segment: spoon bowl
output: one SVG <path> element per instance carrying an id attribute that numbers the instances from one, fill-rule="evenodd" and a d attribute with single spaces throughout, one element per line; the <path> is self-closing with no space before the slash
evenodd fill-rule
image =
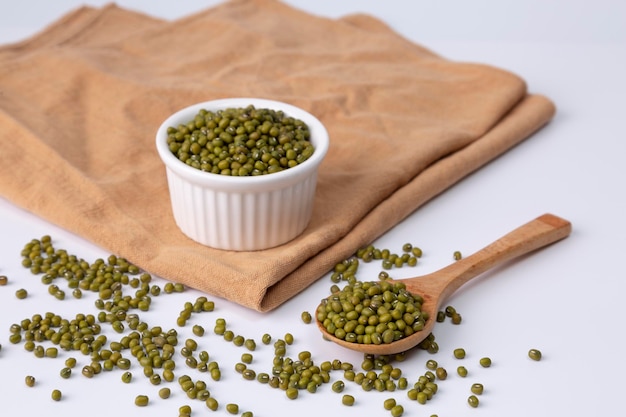
<path id="1" fill-rule="evenodd" d="M 375 344 L 365 344 L 346 341 L 336 337 L 328 332 L 321 322 L 316 320 L 319 329 L 327 339 L 349 349 L 369 354 L 380 355 L 394 354 L 406 351 L 418 345 L 431 333 L 436 321 L 436 317 L 438 312 L 450 296 L 464 284 L 488 270 L 513 259 L 558 241 L 568 236 L 571 232 L 571 222 L 551 214 L 545 214 L 512 231 L 470 256 L 461 259 L 435 272 L 422 276 L 398 280 L 406 285 L 406 289 L 412 294 L 423 297 L 422 312 L 429 314 L 423 329 L 408 336 L 389 343 Z"/>

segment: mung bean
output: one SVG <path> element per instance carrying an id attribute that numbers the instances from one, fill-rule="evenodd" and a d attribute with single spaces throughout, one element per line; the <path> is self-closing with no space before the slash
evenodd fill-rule
<path id="1" fill-rule="evenodd" d="M 473 394 L 480 395 L 483 393 L 484 388 L 482 384 L 478 383 L 473 383 L 470 389 Z"/>
<path id="2" fill-rule="evenodd" d="M 533 348 L 528 351 L 528 357 L 533 360 L 538 361 L 540 361 L 542 358 L 542 354 L 540 350 L 536 349 Z"/>
<path id="3" fill-rule="evenodd" d="M 399 417 L 403 415 L 404 411 L 404 409 L 402 405 L 396 405 L 390 410 L 391 412 L 392 417 Z"/>
<path id="4" fill-rule="evenodd" d="M 213 397 L 209 397 L 205 402 L 206 405 L 210 410 L 215 411 L 218 409 L 219 405 L 218 401 L 214 398 Z"/>
<path id="5" fill-rule="evenodd" d="M 479 399 L 474 395 L 470 395 L 467 400 L 469 405 L 474 408 L 478 407 L 479 405 Z"/>
<path id="6" fill-rule="evenodd" d="M 343 381 L 339 380 L 335 382 L 334 382 L 332 386 L 332 390 L 337 393 L 341 393 L 344 390 L 345 384 Z"/>
<path id="7" fill-rule="evenodd" d="M 312 319 L 312 318 L 311 314 L 307 311 L 303 311 L 301 314 L 301 318 L 304 323 L 307 324 L 311 323 Z"/>
<path id="8" fill-rule="evenodd" d="M 287 398 L 291 399 L 292 400 L 297 399 L 299 393 L 297 388 L 293 387 L 289 387 L 288 389 L 287 387 L 286 394 Z"/>
<path id="9" fill-rule="evenodd" d="M 346 406 L 353 406 L 355 402 L 355 398 L 351 395 L 345 394 L 342 397 L 342 404 Z"/>
<path id="10" fill-rule="evenodd" d="M 391 410 L 395 405 L 396 407 L 396 400 L 393 398 L 389 398 L 384 401 L 383 406 L 386 410 Z"/>
<path id="11" fill-rule="evenodd" d="M 194 325 L 192 329 L 193 332 L 196 336 L 200 337 L 204 335 L 205 331 L 203 327 L 199 325 Z"/>
<path id="12" fill-rule="evenodd" d="M 57 401 L 61 401 L 62 397 L 62 393 L 60 390 L 56 389 L 55 389 L 51 392 L 51 396 L 52 400 Z"/>
<path id="13" fill-rule="evenodd" d="M 479 362 L 481 366 L 487 368 L 491 366 L 492 362 L 490 358 L 488 357 L 484 357 L 480 359 Z"/>
<path id="14" fill-rule="evenodd" d="M 146 395 L 137 395 L 135 399 L 135 405 L 140 407 L 144 407 L 148 405 L 149 403 L 149 397 Z"/>

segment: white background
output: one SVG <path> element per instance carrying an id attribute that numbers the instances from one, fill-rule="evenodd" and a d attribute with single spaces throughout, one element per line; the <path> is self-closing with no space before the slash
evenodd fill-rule
<path id="1" fill-rule="evenodd" d="M 425 372 L 424 362 L 431 357 L 447 368 L 451 377 L 439 383 L 440 391 L 426 406 L 410 401 L 403 390 L 392 393 L 365 392 L 349 382 L 345 391 L 358 399 L 354 408 L 341 406 L 341 397 L 325 385 L 315 395 L 304 392 L 296 402 L 286 399 L 284 392 L 244 380 L 232 370 L 244 348 L 235 348 L 211 333 L 198 340 L 223 369 L 223 380 L 209 383 L 211 392 L 223 405 L 215 415 L 226 415 L 223 404 L 234 401 L 257 416 L 378 415 L 391 415 L 381 407 L 385 398 L 394 397 L 405 407 L 405 416 L 489 416 L 618 415 L 623 408 L 625 361 L 623 353 L 623 299 L 626 292 L 626 278 L 620 266 L 626 247 L 626 201 L 624 190 L 626 145 L 623 125 L 626 91 L 626 3 L 618 0 L 505 1 L 499 0 L 397 1 L 314 1 L 294 0 L 287 3 L 329 18 L 360 11 L 376 15 L 407 37 L 451 59 L 487 63 L 514 71 L 527 80 L 530 90 L 553 98 L 559 110 L 554 120 L 540 132 L 427 204 L 375 243 L 379 247 L 400 248 L 405 241 L 420 244 L 425 254 L 417 268 L 393 271 L 396 278 L 433 271 L 449 263 L 454 249 L 470 254 L 515 227 L 543 213 L 551 212 L 571 220 L 574 230 L 568 239 L 489 273 L 461 289 L 450 301 L 465 318 L 459 327 L 446 322 L 434 329 L 441 351 L 433 356 L 421 351 L 412 352 L 401 367 L 411 382 Z M 58 246 L 89 260 L 109 255 L 100 249 L 0 199 L 0 274 L 9 276 L 10 284 L 0 288 L 0 401 L 1 415 L 177 416 L 179 406 L 189 403 L 197 416 L 212 414 L 200 403 L 191 401 L 172 383 L 174 395 L 166 401 L 157 398 L 158 387 L 151 386 L 134 364 L 135 380 L 129 386 L 119 382 L 119 371 L 86 380 L 78 369 L 68 381 L 57 376 L 67 352 L 58 359 L 39 359 L 8 341 L 10 324 L 36 313 L 51 311 L 68 315 L 93 310 L 94 295 L 89 294 L 80 302 L 60 302 L 49 296 L 40 281 L 20 266 L 19 251 L 31 238 L 51 234 Z M 292 331 L 297 340 L 287 353 L 295 357 L 300 350 L 310 350 L 316 363 L 335 358 L 359 365 L 363 357 L 322 341 L 313 325 L 304 325 L 298 317 L 303 310 L 313 311 L 319 299 L 326 295 L 331 282 L 327 277 L 274 312 L 262 315 L 216 298 L 216 311 L 193 319 L 211 331 L 216 317 L 225 317 L 235 332 L 258 340 L 253 367 L 259 372 L 271 370 L 272 348 L 260 345 L 261 334 L 268 331 L 276 338 Z M 0 5 L 0 43 L 24 40 L 81 3 L 69 0 L 21 1 Z M 172 20 L 219 2 L 182 0 L 177 2 L 121 1 L 117 4 Z M 144 318 L 170 328 L 183 304 L 200 295 L 190 290 L 182 295 L 155 298 L 152 311 Z M 486 385 L 479 409 L 472 409 L 465 402 L 473 381 Z M 469 354 L 463 363 L 471 372 L 465 380 L 455 375 L 459 363 L 451 354 L 455 347 L 464 347 Z M 148 394 L 153 401 L 145 410 L 132 405 L 136 394 Z M 544 360 L 535 363 L 526 357 L 532 346 L 543 350 Z M 66 397 L 59 404 L 50 400 L 50 390 L 60 388 Z M 495 364 L 487 370 L 476 365 L 481 356 L 490 356 Z M 36 388 L 27 388 L 22 381 L 28 373 L 39 378 Z M 15 299 L 15 290 L 24 287 L 32 294 L 25 302 Z M 362 268 L 359 277 L 376 274 L 380 268 L 373 264 Z M 200 377 L 180 363 L 176 373 Z M 181 330 L 181 339 L 189 335 L 190 325 Z M 105 1 L 87 1 L 93 5 L 104 5 Z M 81 366 L 87 360 L 77 354 Z"/>

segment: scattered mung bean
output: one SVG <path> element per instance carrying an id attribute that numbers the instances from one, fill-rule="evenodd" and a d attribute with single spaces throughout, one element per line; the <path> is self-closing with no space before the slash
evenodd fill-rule
<path id="1" fill-rule="evenodd" d="M 473 383 L 470 389 L 472 393 L 478 395 L 482 395 L 484 388 L 482 384 L 478 383 Z"/>
<path id="2" fill-rule="evenodd" d="M 144 407 L 148 405 L 149 403 L 149 397 L 146 395 L 137 395 L 135 399 L 135 405 L 140 407 Z"/>
<path id="3" fill-rule="evenodd" d="M 55 389 L 51 392 L 51 396 L 52 400 L 57 401 L 61 401 L 62 397 L 62 393 L 60 390 L 56 389 Z"/>
<path id="4" fill-rule="evenodd" d="M 355 402 L 355 398 L 351 395 L 345 394 L 342 397 L 342 404 L 346 406 L 353 406 Z"/>
<path id="5" fill-rule="evenodd" d="M 386 410 L 391 410 L 395 405 L 396 407 L 396 400 L 393 398 L 389 398 L 384 401 L 383 405 Z"/>
<path id="6" fill-rule="evenodd" d="M 390 410 L 391 412 L 392 417 L 399 417 L 403 415 L 404 411 L 404 409 L 402 405 L 396 405 Z"/>
<path id="7" fill-rule="evenodd" d="M 454 357 L 458 359 L 462 359 L 465 358 L 466 354 L 465 350 L 462 348 L 456 348 L 458 349 L 454 349 L 453 353 Z"/>
<path id="8" fill-rule="evenodd" d="M 219 405 L 218 401 L 214 398 L 213 397 L 209 397 L 205 402 L 206 405 L 210 410 L 215 411 L 218 409 Z"/>
<path id="9" fill-rule="evenodd" d="M 540 350 L 536 349 L 533 348 L 528 351 L 528 357 L 533 360 L 538 361 L 540 361 L 542 358 L 542 354 Z"/>

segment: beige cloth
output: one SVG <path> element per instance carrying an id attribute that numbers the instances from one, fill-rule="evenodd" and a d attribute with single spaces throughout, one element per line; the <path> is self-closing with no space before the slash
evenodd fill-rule
<path id="1" fill-rule="evenodd" d="M 29 40 L 0 47 L 0 194 L 12 202 L 131 261 L 150 272 L 261 311 L 269 311 L 301 291 L 363 245 L 368 244 L 446 188 L 529 136 L 552 118 L 555 109 L 549 99 L 528 93 L 524 81 L 515 75 L 489 66 L 452 62 L 406 40 L 372 17 L 357 14 L 336 20 L 313 16 L 274 0 L 234 0 L 176 21 L 164 21 L 114 6 L 77 9 Z M 312 221 L 302 236 L 278 248 L 254 252 L 229 252 L 204 247 L 186 238 L 173 223 L 164 170 L 153 144 L 157 127 L 171 113 L 190 104 L 211 99 L 252 95 L 288 102 L 314 113 L 328 128 L 332 143 L 320 171 Z"/>

